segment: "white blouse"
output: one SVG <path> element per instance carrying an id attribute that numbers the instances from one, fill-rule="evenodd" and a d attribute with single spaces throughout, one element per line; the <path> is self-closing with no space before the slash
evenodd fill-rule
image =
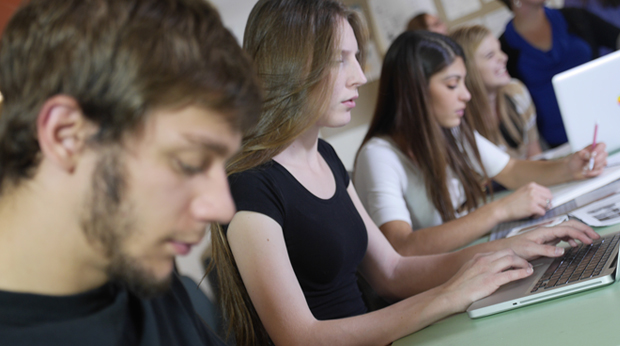
<path id="1" fill-rule="evenodd" d="M 366 143 L 361 149 L 357 158 L 353 179 L 356 190 L 364 206 L 378 227 L 390 221 L 401 220 L 409 223 L 414 230 L 438 225 L 443 223 L 440 215 L 427 194 L 422 173 L 409 158 L 398 149 L 391 139 L 384 137 L 375 137 Z M 493 177 L 503 170 L 510 159 L 510 156 L 476 132 L 475 138 L 480 154 L 482 163 L 489 177 Z M 460 181 L 455 177 L 451 169 L 448 169 L 448 187 L 455 210 L 465 202 L 464 188 Z M 469 156 L 473 158 L 470 150 L 466 150 Z M 480 173 L 480 167 L 473 167 Z"/>

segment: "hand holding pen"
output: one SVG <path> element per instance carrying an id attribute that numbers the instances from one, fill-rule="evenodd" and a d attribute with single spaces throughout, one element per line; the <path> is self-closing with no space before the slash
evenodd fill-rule
<path id="1" fill-rule="evenodd" d="M 566 158 L 568 173 L 570 176 L 569 180 L 576 180 L 595 177 L 601 174 L 607 165 L 607 153 L 605 150 L 605 143 L 597 142 L 598 125 L 594 124 L 594 138 L 593 143 Z"/>
<path id="2" fill-rule="evenodd" d="M 598 122 L 595 122 L 593 141 L 591 148 L 591 153 L 588 165 L 588 168 L 591 172 L 594 168 L 594 166 L 596 155 L 596 151 L 594 150 L 596 146 L 596 142 L 598 129 Z"/>
<path id="3" fill-rule="evenodd" d="M 574 179 L 581 179 L 594 177 L 600 175 L 603 171 L 607 164 L 607 153 L 605 150 L 606 147 L 604 143 L 597 141 L 598 124 L 595 122 L 593 139 L 593 143 L 585 148 L 575 153 L 569 157 L 569 169 Z"/>

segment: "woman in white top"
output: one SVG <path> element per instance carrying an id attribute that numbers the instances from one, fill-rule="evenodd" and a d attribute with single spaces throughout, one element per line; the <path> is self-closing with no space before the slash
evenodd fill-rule
<path id="1" fill-rule="evenodd" d="M 460 46 L 448 37 L 429 32 L 415 31 L 402 33 L 392 44 L 384 59 L 375 114 L 357 157 L 354 176 L 354 182 L 359 196 L 370 215 L 400 254 L 413 255 L 440 253 L 453 250 L 468 244 L 486 233 L 499 223 L 545 213 L 550 206 L 551 193 L 545 186 L 600 175 L 606 163 L 605 145 L 601 143 L 597 144 L 594 169 L 587 170 L 591 151 L 589 147 L 562 160 L 550 162 L 518 160 L 512 158 L 476 132 L 463 119 L 466 104 L 471 97 L 465 85 L 466 70 L 464 54 Z M 516 192 L 506 197 L 486 204 L 489 177 Z"/>
<path id="2" fill-rule="evenodd" d="M 529 92 L 523 83 L 516 79 L 512 79 L 506 70 L 507 56 L 501 49 L 499 41 L 488 28 L 480 25 L 460 27 L 449 35 L 463 48 L 467 60 L 466 64 L 467 74 L 465 83 L 472 97 L 467 107 L 465 116 L 467 120 L 475 130 L 513 157 L 519 159 L 526 159 L 541 153 L 538 130 L 536 124 L 536 112 Z"/>

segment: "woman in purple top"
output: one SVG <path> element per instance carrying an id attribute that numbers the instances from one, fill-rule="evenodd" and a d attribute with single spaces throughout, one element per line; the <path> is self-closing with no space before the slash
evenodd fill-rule
<path id="1" fill-rule="evenodd" d="M 582 8 L 598 16 L 602 19 L 620 28 L 620 0 L 565 0 L 564 7 L 571 7 Z M 600 56 L 610 53 L 612 50 L 606 47 L 601 47 L 599 52 Z"/>
<path id="2" fill-rule="evenodd" d="M 519 79 L 528 87 L 537 111 L 537 123 L 540 134 L 549 145 L 554 147 L 567 142 L 567 138 L 551 81 L 554 75 L 589 61 L 598 57 L 599 48 L 603 46 L 616 49 L 620 29 L 612 25 L 583 9 L 565 8 L 557 10 L 546 8 L 543 0 L 501 0 L 514 12 L 514 18 L 507 24 L 505 32 L 500 38 L 502 49 L 508 56 L 507 68 L 511 76 Z"/>
<path id="3" fill-rule="evenodd" d="M 602 19 L 620 28 L 620 0 L 564 0 L 564 7 L 572 7 L 583 8 L 594 14 L 598 16 Z"/>

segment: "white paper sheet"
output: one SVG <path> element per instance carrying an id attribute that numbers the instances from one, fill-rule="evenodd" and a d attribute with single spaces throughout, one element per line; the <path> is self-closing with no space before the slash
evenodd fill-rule
<path id="1" fill-rule="evenodd" d="M 552 205 L 554 208 L 568 202 L 573 199 L 611 183 L 620 179 L 620 166 L 616 166 L 605 168 L 599 176 L 582 180 L 574 181 L 567 183 L 551 186 L 550 189 L 553 194 Z"/>
<path id="2" fill-rule="evenodd" d="M 593 227 L 599 227 L 608 226 L 620 223 L 620 194 L 615 194 L 609 197 L 573 211 L 568 214 L 571 216 L 579 219 L 583 222 Z"/>
<path id="3" fill-rule="evenodd" d="M 511 230 L 505 237 L 510 237 L 522 234 L 535 229 L 542 227 L 552 227 L 558 225 L 563 222 L 568 221 L 568 215 L 562 215 L 557 217 L 549 219 L 544 220 L 539 223 L 529 225 L 521 227 L 517 227 Z"/>

